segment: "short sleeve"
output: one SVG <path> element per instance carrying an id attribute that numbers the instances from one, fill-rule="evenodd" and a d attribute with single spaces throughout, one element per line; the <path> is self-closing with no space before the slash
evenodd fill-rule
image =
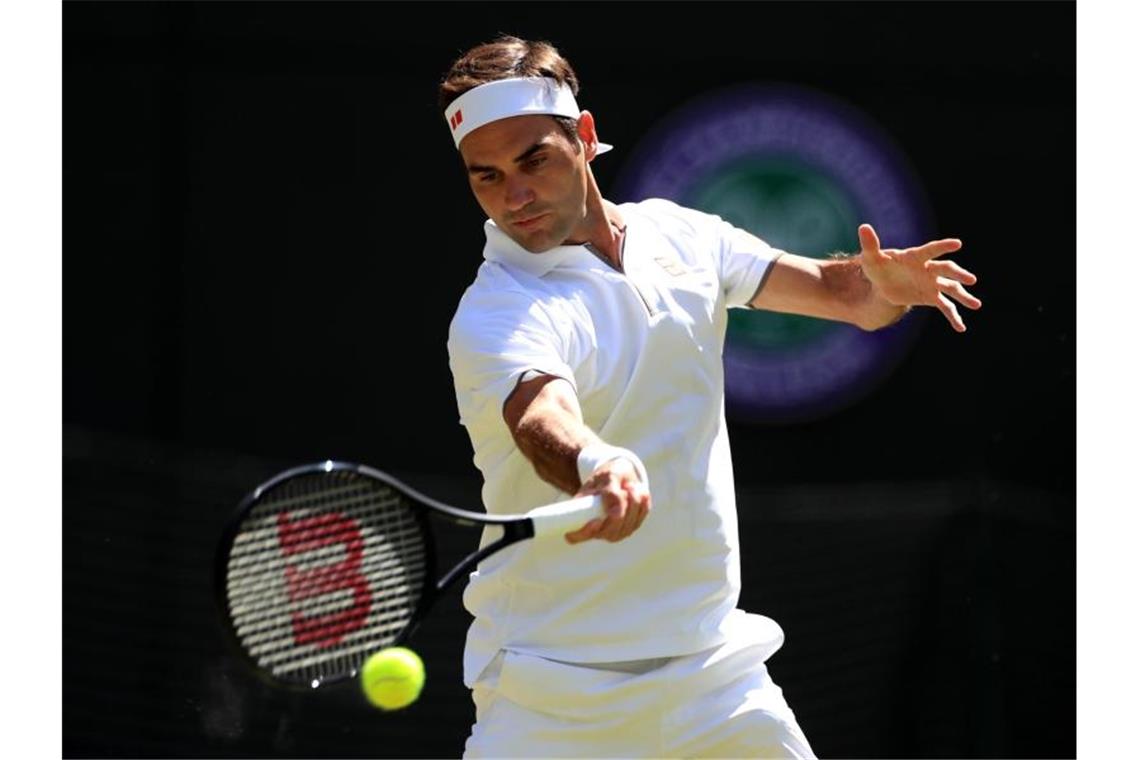
<path id="1" fill-rule="evenodd" d="M 564 378 L 576 387 L 572 371 L 566 361 L 565 339 L 543 307 L 533 296 L 518 291 L 504 290 L 466 294 L 451 324 L 448 342 L 449 361 L 455 384 L 460 418 L 464 424 L 488 413 L 499 419 L 503 405 L 524 374 L 531 370 Z"/>
<path id="2" fill-rule="evenodd" d="M 720 280 L 726 296 L 726 304 L 730 307 L 746 307 L 763 286 L 771 270 L 772 264 L 785 252 L 771 246 L 760 238 L 717 217 L 713 217 L 719 251 L 719 264 Z"/>

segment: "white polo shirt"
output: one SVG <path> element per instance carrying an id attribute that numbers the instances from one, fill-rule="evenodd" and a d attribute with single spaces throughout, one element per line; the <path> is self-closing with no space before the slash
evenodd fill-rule
<path id="1" fill-rule="evenodd" d="M 724 640 L 723 622 L 739 601 L 740 575 L 733 475 L 723 407 L 723 350 L 728 307 L 744 306 L 756 294 L 779 250 L 713 216 L 654 199 L 619 206 L 626 223 L 622 271 L 617 271 L 585 245 L 561 246 L 539 254 L 529 253 L 487 220 L 485 260 L 460 302 L 450 330 L 448 345 L 461 422 L 472 439 L 475 464 L 484 476 L 483 502 L 490 513 L 515 514 L 568 496 L 540 479 L 516 446 L 502 417 L 503 404 L 525 372 L 534 370 L 563 377 L 575 387 L 586 424 L 608 443 L 631 449 L 642 458 L 649 476 L 654 508 L 639 530 L 622 542 L 591 541 L 572 546 L 561 540 L 521 542 L 487 559 L 472 573 L 463 601 L 475 619 L 468 633 L 463 678 L 469 687 L 501 648 L 569 662 L 607 662 L 681 655 L 716 646 Z M 778 627 L 772 624 L 773 650 L 780 645 Z"/>

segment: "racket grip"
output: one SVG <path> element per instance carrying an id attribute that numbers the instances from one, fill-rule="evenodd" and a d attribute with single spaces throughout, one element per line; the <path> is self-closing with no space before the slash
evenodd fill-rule
<path id="1" fill-rule="evenodd" d="M 527 516 L 533 521 L 535 537 L 540 538 L 546 536 L 560 536 L 583 527 L 588 521 L 604 516 L 601 497 L 597 495 L 589 495 L 536 508 L 528 512 Z"/>

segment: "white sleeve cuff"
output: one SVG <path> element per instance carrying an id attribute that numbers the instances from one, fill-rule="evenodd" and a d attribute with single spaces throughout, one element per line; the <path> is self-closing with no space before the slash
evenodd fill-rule
<path id="1" fill-rule="evenodd" d="M 648 488 L 648 476 L 644 465 L 638 456 L 630 450 L 602 443 L 585 446 L 580 452 L 577 459 L 577 466 L 580 482 L 585 483 L 600 466 L 616 458 L 624 458 L 632 463 L 641 481 Z"/>

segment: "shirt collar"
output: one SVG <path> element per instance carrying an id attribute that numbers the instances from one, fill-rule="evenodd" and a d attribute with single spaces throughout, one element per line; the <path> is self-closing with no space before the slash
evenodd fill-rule
<path id="1" fill-rule="evenodd" d="M 541 277 L 560 264 L 565 264 L 584 254 L 592 260 L 596 258 L 583 244 L 558 246 L 540 253 L 532 253 L 518 244 L 497 226 L 492 219 L 488 219 L 485 223 L 486 244 L 484 250 L 484 258 L 489 261 L 508 264 L 537 277 Z"/>

